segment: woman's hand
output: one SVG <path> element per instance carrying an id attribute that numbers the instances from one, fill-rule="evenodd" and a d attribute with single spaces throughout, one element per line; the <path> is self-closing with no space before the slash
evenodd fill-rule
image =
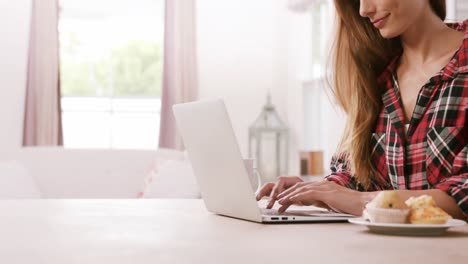
<path id="1" fill-rule="evenodd" d="M 280 176 L 282 177 L 278 177 L 278 179 L 276 183 L 269 183 L 265 184 L 257 193 L 256 196 L 257 202 L 265 196 L 269 196 L 270 200 L 267 206 L 268 209 L 271 209 L 277 199 L 277 196 L 284 191 L 298 183 L 303 182 L 303 181 L 300 177 L 292 176 Z"/>
<path id="2" fill-rule="evenodd" d="M 355 191 L 342 186 L 330 181 L 325 180 L 320 182 L 298 182 L 298 183 L 279 194 L 276 198 L 281 206 L 278 211 L 281 213 L 285 211 L 291 204 L 312 205 L 330 209 L 339 212 L 355 215 L 361 215 L 366 203 L 371 200 L 375 194 Z"/>

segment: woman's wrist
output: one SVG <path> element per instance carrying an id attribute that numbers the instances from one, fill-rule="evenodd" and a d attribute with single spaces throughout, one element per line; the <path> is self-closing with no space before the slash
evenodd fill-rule
<path id="1" fill-rule="evenodd" d="M 362 213 L 362 212 L 365 208 L 368 203 L 374 199 L 379 192 L 360 192 L 359 201 L 359 206 L 361 215 Z"/>

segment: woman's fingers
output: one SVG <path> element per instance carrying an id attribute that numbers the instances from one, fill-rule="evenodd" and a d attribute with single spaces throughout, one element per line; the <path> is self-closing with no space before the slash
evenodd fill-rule
<path id="1" fill-rule="evenodd" d="M 278 213 L 281 214 L 285 212 L 290 205 L 291 204 L 285 204 L 287 205 L 283 205 L 278 209 Z"/>
<path id="2" fill-rule="evenodd" d="M 257 194 L 256 197 L 257 201 L 261 200 L 264 196 L 269 196 L 275 184 L 276 183 L 266 183 L 260 190 Z"/>
<path id="3" fill-rule="evenodd" d="M 286 190 L 278 195 L 277 199 L 280 200 L 285 197 L 289 196 L 292 193 L 296 191 L 300 188 L 305 187 L 311 187 L 315 186 L 317 187 L 322 186 L 326 186 L 328 185 L 328 181 L 321 181 L 319 182 L 303 182 L 295 184 L 294 186 Z"/>
<path id="4" fill-rule="evenodd" d="M 282 213 L 290 206 L 294 204 L 310 205 L 317 204 L 322 204 L 321 208 L 322 207 L 327 206 L 326 202 L 323 200 L 326 200 L 326 195 L 327 191 L 318 190 L 317 188 L 310 188 L 306 189 L 300 189 L 292 193 L 288 196 L 278 201 L 282 205 L 277 212 Z"/>
<path id="5" fill-rule="evenodd" d="M 325 198 L 326 191 L 312 190 L 306 190 L 308 191 L 301 192 L 290 197 L 289 200 L 291 203 L 295 203 L 310 204 L 318 202 L 324 202 Z"/>
<path id="6" fill-rule="evenodd" d="M 266 208 L 269 209 L 270 209 L 273 207 L 279 193 L 283 192 L 285 183 L 285 179 L 279 178 L 279 179 L 274 186 L 270 194 L 270 200 Z"/>
<path id="7" fill-rule="evenodd" d="M 279 194 L 278 193 L 277 199 L 279 200 L 293 192 L 306 185 L 310 183 L 302 182 L 301 182 L 294 184 L 294 185 L 286 190 L 285 190 Z"/>
<path id="8" fill-rule="evenodd" d="M 333 182 L 323 181 L 325 182 L 318 182 L 303 184 L 297 184 L 290 190 L 278 196 L 281 197 L 278 201 L 281 206 L 278 211 L 282 213 L 288 209 L 292 204 L 303 205 L 313 205 L 330 209 L 337 212 L 348 213 L 358 215 L 362 209 L 356 210 L 356 202 L 360 199 L 355 197 L 361 194 L 360 193 L 349 189 Z M 361 205 L 357 202 L 359 207 Z"/>
<path id="9" fill-rule="evenodd" d="M 256 195 L 257 202 L 261 199 L 266 196 L 270 196 L 270 200 L 267 206 L 268 210 L 272 208 L 277 199 L 278 194 L 282 193 L 283 191 L 298 182 L 300 182 L 303 180 L 301 178 L 293 176 L 280 176 L 282 177 L 278 177 L 278 179 L 276 183 L 268 183 L 264 185 Z"/>
<path id="10" fill-rule="evenodd" d="M 328 205 L 322 202 L 318 201 L 317 201 L 310 204 L 304 204 L 300 202 L 294 203 L 294 205 L 298 205 L 300 206 L 305 205 L 310 206 L 314 206 L 325 209 L 329 210 L 333 210 Z M 278 210 L 279 213 L 283 213 L 284 212 L 292 205 L 292 203 L 290 204 L 286 204 L 281 206 Z"/>
<path id="11" fill-rule="evenodd" d="M 300 177 L 294 176 L 282 176 L 278 178 L 278 183 L 276 187 L 272 192 L 270 202 L 267 208 L 271 209 L 276 201 L 278 200 L 278 196 L 286 190 L 291 188 L 293 186 L 303 183 L 303 181 Z"/>

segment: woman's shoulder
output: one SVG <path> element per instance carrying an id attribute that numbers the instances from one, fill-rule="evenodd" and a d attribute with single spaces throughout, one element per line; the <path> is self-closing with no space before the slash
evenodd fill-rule
<path id="1" fill-rule="evenodd" d="M 447 75 L 455 75 L 459 73 L 463 74 L 462 76 L 458 76 L 464 80 L 468 80 L 467 72 L 468 74 L 468 19 L 461 22 L 456 23 L 446 24 L 451 28 L 464 33 L 464 39 L 462 44 L 460 48 L 456 54 L 455 60 L 450 62 L 444 73 Z"/>

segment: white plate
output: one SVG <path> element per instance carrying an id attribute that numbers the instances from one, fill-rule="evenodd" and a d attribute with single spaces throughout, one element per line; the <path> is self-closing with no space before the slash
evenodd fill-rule
<path id="1" fill-rule="evenodd" d="M 453 219 L 448 220 L 446 224 L 436 225 L 407 224 L 401 224 L 379 223 L 372 223 L 367 220 L 363 218 L 353 218 L 347 220 L 351 223 L 359 225 L 367 226 L 371 232 L 379 233 L 383 234 L 400 235 L 427 236 L 432 236 L 441 235 L 445 233 L 449 227 L 457 227 L 462 226 L 466 224 L 466 222 L 461 220 Z"/>

